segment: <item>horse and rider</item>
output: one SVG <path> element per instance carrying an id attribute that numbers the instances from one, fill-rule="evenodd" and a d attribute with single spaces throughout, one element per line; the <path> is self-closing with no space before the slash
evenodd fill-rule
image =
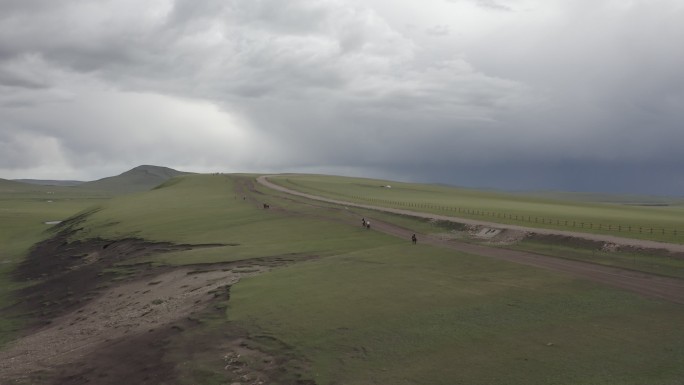
<path id="1" fill-rule="evenodd" d="M 365 218 L 366 217 L 362 218 L 362 227 L 364 227 L 368 229 L 370 229 L 371 228 L 370 221 L 365 219 Z"/>

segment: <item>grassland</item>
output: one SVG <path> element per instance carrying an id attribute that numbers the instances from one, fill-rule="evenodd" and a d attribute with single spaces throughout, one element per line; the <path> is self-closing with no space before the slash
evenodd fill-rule
<path id="1" fill-rule="evenodd" d="M 235 178 L 219 175 L 192 175 L 175 179 L 160 188 L 148 192 L 118 197 L 103 204 L 99 211 L 88 217 L 81 232 L 77 236 L 81 238 L 98 237 L 109 239 L 136 237 L 154 241 L 170 241 L 176 243 L 201 244 L 213 244 L 217 246 L 167 254 L 155 260 L 159 262 L 173 264 L 223 262 L 232 260 L 290 254 L 302 254 L 324 256 L 352 250 L 370 248 L 397 241 L 389 237 L 379 234 L 360 237 L 363 232 L 357 228 L 338 223 L 334 218 L 323 220 L 306 215 L 306 207 L 289 215 L 274 215 L 273 210 L 264 210 L 251 200 L 245 200 L 243 195 L 236 193 Z M 285 204 L 283 208 L 292 207 Z"/>
<path id="2" fill-rule="evenodd" d="M 23 283 L 12 281 L 9 276 L 11 272 L 26 254 L 32 245 L 52 235 L 50 231 L 51 227 L 44 222 L 63 220 L 90 206 L 95 205 L 109 198 L 107 193 L 83 190 L 78 190 L 66 187 L 30 185 L 8 181 L 0 181 L 0 308 L 4 308 L 15 301 L 9 294 L 23 286 Z M 0 345 L 6 341 L 19 326 L 20 320 L 0 316 Z"/>
<path id="3" fill-rule="evenodd" d="M 684 369 L 676 362 L 684 357 L 683 331 L 673 326 L 684 319 L 684 308 L 645 300 L 632 295 L 560 275 L 502 262 L 425 247 L 408 247 L 401 245 L 343 255 L 290 267 L 268 275 L 248 279 L 233 287 L 228 317 L 258 333 L 278 338 L 310 360 L 312 376 L 320 384 L 616 384 L 672 384 L 684 377 Z"/>
<path id="4" fill-rule="evenodd" d="M 228 333 L 237 326 L 252 336 L 280 342 L 262 347 L 274 355 L 290 355 L 305 363 L 306 375 L 320 385 L 345 384 L 676 384 L 684 377 L 684 331 L 679 327 L 684 321 L 683 306 L 649 299 L 568 276 L 519 265 L 422 245 L 412 246 L 409 242 L 359 228 L 356 214 L 328 205 L 293 199 L 254 185 L 252 175 L 190 175 L 173 179 L 153 191 L 122 196 L 98 203 L 98 209 L 78 226 L 83 228 L 72 239 L 133 237 L 178 243 L 223 245 L 147 257 L 131 262 L 152 261 L 158 264 L 182 265 L 287 255 L 314 256 L 318 258 L 245 279 L 234 286 L 224 316 L 205 321 L 206 327 Z M 27 221 L 21 226 L 34 231 L 16 245 L 12 255 L 19 256 L 31 242 L 42 238 L 42 219 L 60 212 L 43 212 L 34 200 L 16 212 Z M 221 384 L 223 368 L 220 362 L 184 362 L 182 383 Z M 392 189 L 380 189 L 367 180 L 357 180 L 369 190 L 378 189 L 377 200 L 403 190 L 417 202 L 427 196 L 417 185 L 415 192 L 392 183 Z M 334 177 L 335 183 L 321 185 L 310 182 L 314 189 L 330 190 L 340 198 L 356 190 Z M 389 215 L 383 219 L 410 226 L 418 221 Z M 169 354 L 169 359 L 184 360 L 178 352 Z M 270 202 L 272 209 L 261 209 L 261 202 Z M 75 203 L 68 210 L 81 208 Z"/>
<path id="5" fill-rule="evenodd" d="M 586 195 L 580 200 L 553 199 L 544 197 L 457 188 L 445 186 L 403 183 L 380 180 L 312 175 L 285 175 L 270 177 L 271 181 L 296 190 L 346 201 L 419 211 L 451 216 L 501 223 L 602 234 L 617 235 L 627 237 L 677 243 L 684 243 L 684 205 L 674 199 L 669 206 L 659 202 L 659 206 L 631 204 L 596 202 L 588 202 Z"/>

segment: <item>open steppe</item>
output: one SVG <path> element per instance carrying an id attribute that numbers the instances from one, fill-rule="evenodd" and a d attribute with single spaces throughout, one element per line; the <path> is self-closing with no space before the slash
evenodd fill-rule
<path id="1" fill-rule="evenodd" d="M 684 321 L 684 261 L 675 236 L 680 207 L 593 204 L 584 212 L 577 201 L 558 203 L 568 220 L 630 226 L 633 220 L 671 231 L 667 236 L 635 233 L 617 236 L 602 229 L 569 235 L 555 224 L 516 227 L 513 219 L 463 212 L 463 218 L 438 212 L 456 199 L 465 207 L 479 199 L 480 212 L 501 213 L 517 207 L 519 216 L 552 217 L 552 202 L 520 197 L 449 195 L 430 186 L 414 186 L 403 196 L 401 184 L 355 179 L 289 175 L 268 178 L 282 187 L 257 184 L 258 175 L 180 175 L 151 190 L 125 194 L 76 190 L 47 194 L 47 190 L 1 191 L 0 215 L 5 223 L 0 251 L 1 319 L 0 383 L 5 384 L 355 384 L 675 384 L 683 378 L 684 334 L 678 326 Z M 427 209 L 418 206 L 429 195 L 435 204 Z M 371 229 L 361 228 L 361 217 L 371 220 Z M 71 218 L 53 227 L 42 222 Z M 418 245 L 409 242 L 412 233 L 418 234 Z M 599 220 L 586 217 L 593 211 Z"/>

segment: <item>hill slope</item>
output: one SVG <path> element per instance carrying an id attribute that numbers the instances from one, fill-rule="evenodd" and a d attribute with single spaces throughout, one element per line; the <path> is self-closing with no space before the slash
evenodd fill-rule
<path id="1" fill-rule="evenodd" d="M 31 191 L 34 187 L 26 183 L 10 180 L 0 179 L 0 192 L 6 192 L 10 193 L 19 192 L 24 192 Z"/>
<path id="2" fill-rule="evenodd" d="M 16 179 L 12 181 L 37 185 L 52 186 L 76 186 L 84 183 L 84 181 L 66 180 L 48 180 L 26 179 Z"/>
<path id="3" fill-rule="evenodd" d="M 187 172 L 178 171 L 170 168 L 148 165 L 143 165 L 134 168 L 119 175 L 81 184 L 78 188 L 94 190 L 102 190 L 114 193 L 120 194 L 144 191 L 149 190 L 170 179 L 177 176 L 188 174 Z"/>

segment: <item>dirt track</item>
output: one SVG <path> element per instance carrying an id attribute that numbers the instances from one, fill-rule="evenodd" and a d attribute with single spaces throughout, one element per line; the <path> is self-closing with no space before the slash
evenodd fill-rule
<path id="1" fill-rule="evenodd" d="M 445 240 L 430 236 L 419 235 L 420 242 L 468 253 L 505 260 L 569 274 L 630 291 L 649 297 L 661 299 L 684 305 L 684 280 L 659 276 L 601 265 L 552 257 L 526 252 L 510 250 L 449 240 Z M 269 188 L 290 194 L 330 203 L 407 215 L 423 218 L 435 219 L 461 223 L 545 234 L 553 234 L 600 241 L 635 247 L 663 249 L 676 252 L 684 252 L 684 245 L 680 245 L 600 235 L 522 227 L 443 216 L 433 214 L 358 204 L 325 198 L 288 189 L 269 182 L 264 175 L 256 180 L 261 184 Z M 372 219 L 373 229 L 409 240 L 414 231 Z"/>

